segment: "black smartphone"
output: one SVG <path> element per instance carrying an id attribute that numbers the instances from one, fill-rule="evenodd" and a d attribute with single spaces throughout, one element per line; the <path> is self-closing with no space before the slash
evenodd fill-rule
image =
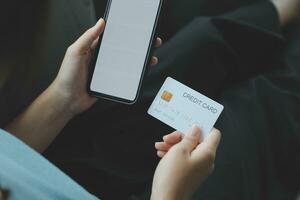
<path id="1" fill-rule="evenodd" d="M 163 0 L 109 0 L 106 10 L 105 18 L 106 24 L 105 31 L 101 37 L 93 59 L 89 79 L 88 89 L 91 95 L 127 104 L 133 104 L 137 101 L 146 68 L 149 64 L 151 57 L 151 51 L 156 34 L 157 27 L 161 10 Z"/>

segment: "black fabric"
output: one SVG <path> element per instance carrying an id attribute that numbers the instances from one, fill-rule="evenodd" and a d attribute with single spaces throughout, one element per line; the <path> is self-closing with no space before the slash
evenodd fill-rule
<path id="1" fill-rule="evenodd" d="M 71 123 L 57 139 L 47 155 L 69 174 L 90 191 L 105 199 L 126 199 L 129 195 L 142 193 L 148 184 L 148 192 L 136 197 L 148 199 L 153 170 L 158 162 L 153 146 L 155 141 L 160 140 L 162 135 L 169 133 L 172 129 L 147 116 L 146 111 L 155 94 L 166 76 L 171 75 L 181 81 L 223 103 L 226 108 L 217 126 L 224 133 L 217 160 L 217 169 L 197 193 L 195 197 L 211 199 L 292 199 L 299 186 L 299 115 L 299 89 L 300 55 L 299 31 L 289 35 L 289 48 L 285 52 L 287 65 L 281 61 L 280 47 L 282 42 L 280 38 L 277 14 L 270 3 L 258 4 L 238 9 L 256 0 L 192 0 L 186 1 L 176 0 L 166 1 L 160 34 L 167 43 L 156 53 L 160 58 L 161 64 L 156 68 L 152 68 L 145 83 L 141 100 L 137 105 L 130 107 L 119 105 L 102 100 L 88 112 L 80 116 Z M 51 9 L 60 11 L 52 13 L 55 17 L 42 23 L 52 26 L 46 33 L 52 36 L 47 45 L 41 45 L 45 39 L 38 40 L 37 51 L 45 53 L 45 63 L 37 64 L 31 60 L 41 60 L 41 56 L 32 53 L 32 38 L 41 34 L 36 28 L 38 21 L 43 18 L 44 6 L 34 1 L 27 2 L 13 1 L 2 5 L 1 30 L 1 60 L 18 61 L 19 67 L 7 90 L 1 90 L 1 105 L 7 106 L 1 110 L 0 120 L 2 125 L 19 112 L 43 89 L 50 83 L 57 71 L 66 48 L 73 41 L 94 21 L 90 9 L 90 1 L 67 1 L 51 1 Z M 43 71 L 40 82 L 28 75 L 28 62 Z M 106 1 L 95 0 L 99 17 L 103 13 Z M 28 79 L 32 87 L 23 91 L 23 87 L 23 79 Z M 14 54 L 21 54 L 17 60 Z M 8 95 L 13 98 L 2 98 Z M 28 94 L 34 89 L 34 94 Z M 263 75 L 267 71 L 273 71 Z"/>
<path id="2" fill-rule="evenodd" d="M 221 15 L 217 17 L 196 17 L 184 26 L 177 26 L 182 29 L 175 35 L 160 49 L 156 53 L 160 60 L 159 66 L 151 69 L 146 79 L 139 102 L 135 105 L 130 107 L 101 100 L 90 110 L 72 121 L 47 152 L 48 157 L 90 191 L 104 199 L 125 199 L 132 194 L 137 194 L 142 192 L 146 185 L 151 183 L 152 176 L 158 160 L 154 148 L 154 142 L 161 140 L 162 136 L 173 130 L 145 114 L 159 88 L 168 75 L 219 101 L 225 106 L 225 110 L 216 127 L 223 131 L 223 139 L 220 147 L 216 164 L 216 171 L 197 193 L 195 197 L 210 199 L 291 199 L 295 193 L 298 183 L 294 177 L 299 175 L 299 134 L 299 78 L 294 74 L 290 74 L 280 55 L 283 44 L 279 31 L 278 16 L 272 4 L 268 2 L 263 2 L 236 10 L 228 14 Z M 261 75 L 271 70 L 272 73 Z"/>

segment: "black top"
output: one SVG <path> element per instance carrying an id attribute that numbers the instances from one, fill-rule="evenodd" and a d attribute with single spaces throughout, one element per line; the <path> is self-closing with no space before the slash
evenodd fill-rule
<path id="1" fill-rule="evenodd" d="M 287 161 L 295 161 L 296 153 L 299 153 L 299 140 L 292 140 L 296 135 L 295 130 L 299 130 L 295 109 L 299 109 L 299 100 L 300 86 L 298 77 L 289 73 L 290 69 L 283 63 L 282 54 L 284 41 L 279 31 L 279 22 L 277 13 L 273 5 L 267 1 L 238 9 L 226 14 L 214 17 L 195 17 L 172 37 L 156 53 L 161 63 L 156 68 L 151 68 L 145 82 L 139 102 L 133 106 L 127 106 L 101 100 L 88 112 L 79 117 L 69 124 L 64 133 L 59 136 L 55 143 L 49 151 L 50 157 L 94 193 L 99 194 L 103 197 L 119 199 L 123 195 L 140 192 L 144 188 L 142 183 L 151 182 L 153 172 L 158 161 L 154 148 L 154 142 L 161 140 L 162 136 L 173 131 L 169 127 L 147 115 L 147 110 L 166 77 L 170 76 L 207 95 L 219 101 L 225 106 L 225 110 L 216 126 L 222 131 L 223 137 L 216 164 L 216 172 L 202 188 L 199 192 L 200 197 L 211 199 L 265 199 L 261 197 L 280 196 L 283 189 L 269 190 L 269 187 L 276 187 L 282 183 L 273 164 L 277 162 L 275 166 L 293 173 L 285 178 L 287 182 L 295 184 L 292 174 L 299 173 L 296 168 L 300 164 L 290 166 Z M 271 157 L 278 154 L 285 155 L 284 158 Z M 107 191 L 98 191 L 99 186 Z M 87 177 L 86 171 L 93 175 Z M 286 149 L 286 145 L 294 147 Z M 284 139 L 285 145 L 280 145 Z M 272 184 L 267 184 L 270 179 Z M 117 189 L 118 193 L 113 192 Z"/>
<path id="2" fill-rule="evenodd" d="M 252 5 L 244 6 L 255 0 L 208 0 L 166 1 L 160 34 L 166 43 L 156 53 L 160 61 L 159 65 L 150 69 L 145 81 L 139 102 L 132 107 L 101 100 L 90 110 L 74 119 L 58 137 L 47 153 L 48 157 L 90 191 L 104 199 L 124 199 L 132 193 L 141 194 L 147 183 L 150 185 L 153 173 L 158 161 L 153 143 L 174 130 L 149 116 L 146 112 L 166 77 L 170 76 L 205 94 L 225 105 L 225 110 L 216 126 L 222 131 L 223 138 L 218 153 L 215 172 L 196 194 L 203 199 L 292 199 L 299 184 L 300 170 L 299 152 L 300 142 L 299 107 L 300 103 L 299 58 L 299 40 L 293 39 L 293 44 L 287 52 L 279 28 L 279 22 L 276 10 L 272 4 L 264 0 Z M 47 64 L 52 70 L 44 70 L 37 85 L 40 90 L 46 87 L 56 74 L 66 47 L 80 35 L 80 31 L 73 31 L 72 25 L 78 25 L 82 31 L 90 25 L 85 19 L 94 19 L 88 5 L 89 1 L 75 1 L 52 1 L 53 17 L 49 24 L 56 27 L 47 32 L 53 37 L 45 51 Z M 4 116 L 16 114 L 15 105 L 6 107 Z M 13 102 L 21 101 L 29 95 L 24 91 L 15 98 Z M 283 60 L 283 51 L 289 55 Z M 6 95 L 10 89 L 1 94 Z M 2 106 L 8 102 L 0 102 Z M 14 86 L 19 85 L 13 82 Z"/>

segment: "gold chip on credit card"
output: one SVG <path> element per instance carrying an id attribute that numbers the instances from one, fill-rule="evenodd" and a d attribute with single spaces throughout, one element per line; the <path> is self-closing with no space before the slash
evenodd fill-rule
<path id="1" fill-rule="evenodd" d="M 173 96 L 174 95 L 170 92 L 166 91 L 164 91 L 161 97 L 162 99 L 168 102 L 170 102 Z"/>

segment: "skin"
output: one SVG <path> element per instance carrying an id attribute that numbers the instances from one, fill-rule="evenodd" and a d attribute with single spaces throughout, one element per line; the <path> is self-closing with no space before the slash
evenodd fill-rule
<path id="1" fill-rule="evenodd" d="M 185 140 L 193 140 L 191 137 L 193 131 L 195 133 L 201 131 L 194 127 L 194 130 L 191 130 L 189 134 L 185 135 L 179 132 L 174 132 L 163 137 L 163 141 L 155 143 L 155 149 L 156 147 L 158 157 L 162 158 L 155 173 L 152 190 L 152 200 L 158 200 L 162 199 L 167 200 L 174 200 L 179 199 L 184 200 L 189 199 L 197 188 L 200 187 L 203 182 L 212 171 L 214 167 L 214 162 L 216 149 L 220 140 L 220 133 L 218 130 L 214 129 L 210 135 L 202 141 L 201 136 L 194 136 L 194 142 L 190 147 L 195 146 L 194 151 L 187 150 L 182 147 Z M 278 12 L 281 29 L 290 24 L 299 22 L 300 18 L 300 0 L 271 0 Z M 196 142 L 200 140 L 203 142 L 198 143 Z M 198 149 L 201 149 L 199 153 Z"/>
<path id="2" fill-rule="evenodd" d="M 300 0 L 272 0 L 271 2 L 273 3 L 276 9 L 277 9 L 281 27 L 283 28 L 287 25 L 294 22 L 299 22 L 300 18 Z M 168 152 L 170 148 L 182 140 L 183 136 L 183 134 L 178 132 L 175 132 L 170 134 L 163 137 L 163 141 L 155 143 L 155 147 L 157 150 L 157 154 L 161 159 Z"/>
<path id="3" fill-rule="evenodd" d="M 53 82 L 30 106 L 7 127 L 7 130 L 41 153 L 47 148 L 63 128 L 74 116 L 87 110 L 98 100 L 88 95 L 86 89 L 88 73 L 88 68 L 95 48 L 97 44 L 99 35 L 103 32 L 105 25 L 104 21 L 100 19 L 95 26 L 86 31 L 76 42 L 69 47 L 67 51 L 58 75 Z M 159 165 L 154 176 L 153 193 L 152 199 L 173 199 L 177 196 L 178 192 L 186 199 L 194 188 L 195 182 L 202 181 L 207 177 L 212 170 L 215 151 L 220 139 L 219 131 L 212 135 L 212 139 L 206 140 L 199 145 L 200 135 L 200 130 L 195 127 L 191 132 L 190 137 L 186 137 L 172 148 Z M 194 177 L 189 184 L 190 187 L 183 187 L 179 190 L 180 186 L 188 181 L 183 177 Z M 183 176 L 176 177 L 178 170 L 186 170 L 186 173 L 182 173 Z M 158 64 L 157 58 L 152 58 L 152 65 Z M 161 44 L 161 40 L 157 38 L 156 45 L 158 48 Z M 162 190 L 163 186 L 168 185 L 168 190 Z M 179 168 L 173 168 L 175 164 Z M 171 179 L 173 184 L 169 184 Z"/>
<path id="4" fill-rule="evenodd" d="M 217 148 L 218 148 L 221 138 L 220 130 L 213 129 L 209 136 L 203 140 L 201 138 L 201 130 L 195 125 L 183 138 L 180 133 L 176 132 L 164 137 L 164 143 L 168 145 L 163 146 L 157 145 L 162 148 L 160 150 L 164 154 L 157 154 L 162 157 L 162 158 L 156 170 L 153 181 L 151 200 L 188 200 L 192 196 L 194 192 L 206 179 L 213 171 Z"/>
<path id="5" fill-rule="evenodd" d="M 272 1 L 276 8 L 278 12 L 280 21 L 281 27 L 283 27 L 291 23 L 294 23 L 299 21 L 300 17 L 300 11 L 299 13 L 300 7 L 300 1 L 298 0 L 272 0 Z"/>
<path id="6" fill-rule="evenodd" d="M 64 127 L 74 116 L 87 110 L 98 100 L 90 96 L 87 92 L 86 88 L 88 76 L 88 68 L 93 54 L 98 41 L 99 36 L 103 31 L 105 27 L 105 23 L 103 19 L 100 19 L 95 26 L 86 31 L 76 42 L 69 47 L 67 51 L 59 72 L 57 76 L 51 85 L 19 116 L 11 123 L 6 128 L 7 131 L 13 134 L 37 151 L 42 152 L 49 146 Z M 154 56 L 151 61 L 151 65 L 157 65 L 158 59 Z M 159 37 L 156 41 L 156 47 L 161 46 L 162 42 Z"/>
<path id="7" fill-rule="evenodd" d="M 101 18 L 96 25 L 90 29 L 68 48 L 62 65 L 58 75 L 51 85 L 19 116 L 5 129 L 10 132 L 38 151 L 43 152 L 51 143 L 67 123 L 76 115 L 90 108 L 97 100 L 87 94 L 86 89 L 88 67 L 98 40 L 99 35 L 104 31 L 105 23 Z M 178 132 L 171 133 L 163 138 L 163 142 L 156 143 L 157 155 L 162 158 L 156 170 L 153 181 L 152 193 L 151 200 L 174 200 L 178 199 L 182 200 L 189 199 L 193 193 L 205 180 L 213 172 L 216 152 L 221 138 L 220 132 L 214 129 L 208 137 L 203 140 L 201 138 L 200 128 L 194 127 L 185 136 Z M 300 0 L 272 0 L 279 14 L 280 22 L 282 27 L 299 19 Z M 154 65 L 158 63 L 158 58 L 153 57 L 150 64 Z M 161 39 L 158 38 L 156 42 L 158 48 L 161 44 Z M 0 191 L 0 199 L 3 198 Z"/>
<path id="8" fill-rule="evenodd" d="M 56 79 L 42 95 L 30 105 L 28 109 L 19 116 L 6 128 L 9 132 L 13 133 L 22 140 L 38 151 L 43 152 L 55 138 L 64 126 L 77 114 L 89 109 L 96 101 L 96 99 L 89 96 L 86 91 L 85 87 L 87 80 L 87 75 L 88 65 L 94 50 L 98 41 L 98 37 L 102 32 L 105 25 L 104 20 L 101 19 L 95 26 L 90 29 L 72 45 L 68 49 L 59 73 Z M 283 26 L 299 18 L 300 0 L 273 0 L 273 2 L 278 11 L 282 27 Z M 158 63 L 158 59 L 154 56 L 151 62 L 152 66 Z M 161 45 L 161 39 L 158 38 L 156 42 L 158 47 Z M 158 154 L 162 155 L 167 151 L 158 151 Z"/>

